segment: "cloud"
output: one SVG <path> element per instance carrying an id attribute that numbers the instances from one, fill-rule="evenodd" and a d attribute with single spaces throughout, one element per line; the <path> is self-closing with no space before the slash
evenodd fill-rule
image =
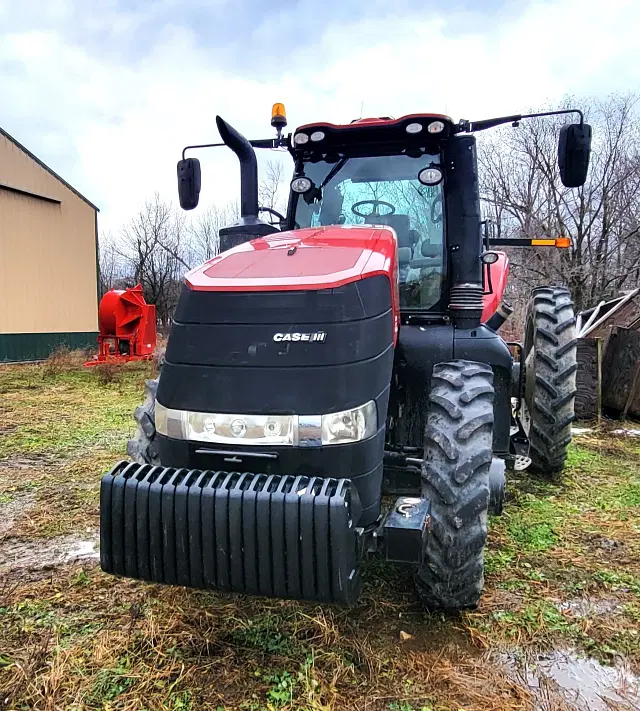
<path id="1" fill-rule="evenodd" d="M 388 3 L 349 0 L 339 3 L 245 3 L 163 0 L 152 3 L 103 2 L 98 5 L 60 0 L 43 3 L 0 3 L 0 124 L 102 208 L 100 228 L 115 231 L 155 190 L 175 201 L 175 165 L 184 144 L 218 141 L 214 118 L 218 113 L 251 137 L 270 137 L 270 105 L 276 101 L 285 101 L 292 125 L 321 119 L 344 123 L 361 114 L 398 116 L 418 111 L 445 111 L 454 117 L 477 118 L 522 111 L 568 95 L 603 95 L 640 86 L 640 54 L 635 35 L 640 9 L 633 0 L 558 0 L 515 5 L 494 1 L 479 6 L 461 3 L 454 9 L 443 4 Z M 235 158 L 222 148 L 202 153 L 203 202 L 225 202 L 237 196 L 239 171 Z"/>

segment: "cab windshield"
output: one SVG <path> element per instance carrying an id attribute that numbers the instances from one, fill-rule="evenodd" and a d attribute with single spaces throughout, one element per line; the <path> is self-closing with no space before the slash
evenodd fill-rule
<path id="1" fill-rule="evenodd" d="M 400 300 L 402 309 L 423 310 L 436 306 L 441 297 L 443 274 L 443 183 L 433 186 L 423 185 L 418 179 L 418 173 L 424 168 L 439 165 L 439 155 L 423 155 L 418 158 L 401 155 L 345 158 L 335 163 L 305 163 L 305 175 L 312 180 L 315 189 L 304 195 L 294 195 L 296 228 L 330 225 L 389 225 L 395 230 L 398 242 L 399 282 Z"/>

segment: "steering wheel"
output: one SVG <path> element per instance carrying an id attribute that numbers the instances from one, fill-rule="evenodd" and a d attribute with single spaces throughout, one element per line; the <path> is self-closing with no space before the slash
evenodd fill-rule
<path id="1" fill-rule="evenodd" d="M 431 206 L 431 220 L 433 224 L 437 224 L 441 222 L 443 218 L 443 202 L 442 195 L 440 195 L 434 199 Z M 438 206 L 440 209 L 439 213 L 437 210 Z"/>
<path id="2" fill-rule="evenodd" d="M 351 209 L 354 214 L 360 217 L 365 218 L 371 215 L 386 216 L 394 214 L 396 210 L 394 206 L 386 201 L 378 200 L 363 200 L 353 205 Z M 356 209 L 365 204 L 370 204 L 373 206 L 373 210 L 369 213 L 362 213 Z M 377 209 L 381 206 L 389 208 L 389 212 L 381 215 Z"/>

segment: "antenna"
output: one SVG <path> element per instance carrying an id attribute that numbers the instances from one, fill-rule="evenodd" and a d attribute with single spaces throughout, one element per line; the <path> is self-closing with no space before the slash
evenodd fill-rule
<path id="1" fill-rule="evenodd" d="M 363 117 L 363 112 L 364 100 L 362 100 L 361 103 L 360 115 L 359 118 L 362 119 Z"/>

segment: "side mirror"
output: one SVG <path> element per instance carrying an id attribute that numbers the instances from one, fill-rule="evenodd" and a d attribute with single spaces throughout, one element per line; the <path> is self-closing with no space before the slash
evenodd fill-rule
<path id="1" fill-rule="evenodd" d="M 199 160 L 195 158 L 187 158 L 179 161 L 177 166 L 178 189 L 180 206 L 187 211 L 193 209 L 198 205 L 201 186 L 201 170 Z"/>
<path id="2" fill-rule="evenodd" d="M 558 164 L 563 185 L 569 188 L 575 188 L 584 185 L 588 171 L 591 148 L 592 129 L 590 125 L 582 123 L 580 124 L 566 124 L 560 130 L 558 146 Z"/>

